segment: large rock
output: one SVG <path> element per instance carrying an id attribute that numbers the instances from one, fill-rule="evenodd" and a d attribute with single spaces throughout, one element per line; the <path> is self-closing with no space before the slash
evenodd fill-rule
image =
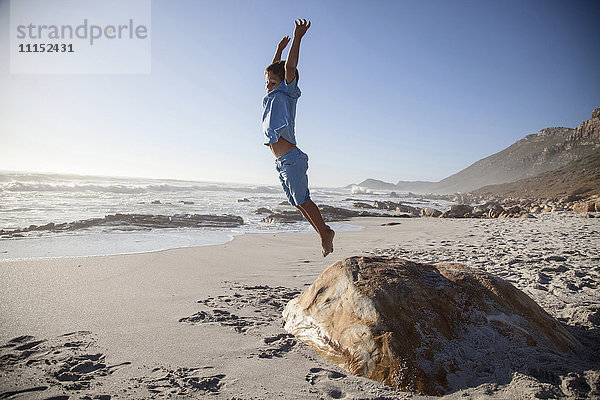
<path id="1" fill-rule="evenodd" d="M 484 205 L 486 212 L 487 216 L 491 218 L 497 218 L 505 211 L 503 207 L 499 204 L 495 202 L 489 202 Z"/>
<path id="2" fill-rule="evenodd" d="M 430 217 L 434 217 L 436 218 L 442 215 L 442 212 L 436 209 L 432 208 L 426 208 L 428 207 L 421 209 L 420 214 L 421 216 Z"/>
<path id="3" fill-rule="evenodd" d="M 465 204 L 456 204 L 458 205 L 453 205 L 446 211 L 441 215 L 440 214 L 440 218 L 468 218 L 472 217 L 473 208 L 469 205 Z"/>
<path id="4" fill-rule="evenodd" d="M 357 208 L 370 209 L 374 209 L 375 207 L 367 203 L 361 202 L 355 202 L 354 201 L 353 206 Z"/>
<path id="5" fill-rule="evenodd" d="M 600 211 L 600 200 L 596 201 L 592 200 L 583 202 L 573 204 L 573 211 L 576 212 L 591 212 Z"/>
<path id="6" fill-rule="evenodd" d="M 485 378 L 490 374 L 505 374 L 510 377 L 510 371 L 523 370 L 527 361 L 534 360 L 536 354 L 545 357 L 558 352 L 569 352 L 580 344 L 562 326 L 525 294 L 506 281 L 486 273 L 457 264 L 444 263 L 428 265 L 391 257 L 352 257 L 340 260 L 327 268 L 302 295 L 288 303 L 284 311 L 285 329 L 316 349 L 321 356 L 354 374 L 376 380 L 398 389 L 434 395 L 439 395 L 499 378 Z"/>
<path id="7" fill-rule="evenodd" d="M 341 208 L 325 205 L 321 205 L 317 208 L 319 208 L 323 218 L 326 222 L 331 221 L 342 221 L 347 220 L 354 217 L 373 217 L 394 216 L 388 214 L 386 215 L 364 211 L 358 211 Z"/>
<path id="8" fill-rule="evenodd" d="M 262 218 L 260 222 L 273 223 L 292 223 L 299 222 L 304 220 L 304 218 L 300 211 L 296 211 L 284 210 L 286 211 L 281 211 L 273 213 Z"/>
<path id="9" fill-rule="evenodd" d="M 404 213 L 408 213 L 415 216 L 419 216 L 420 214 L 420 209 L 415 207 L 410 206 L 405 204 L 400 204 L 396 207 L 395 211 Z"/>
<path id="10" fill-rule="evenodd" d="M 375 201 L 374 203 L 374 207 L 379 209 L 388 210 L 395 210 L 398 206 L 402 205 L 400 203 L 396 203 L 391 201 Z"/>

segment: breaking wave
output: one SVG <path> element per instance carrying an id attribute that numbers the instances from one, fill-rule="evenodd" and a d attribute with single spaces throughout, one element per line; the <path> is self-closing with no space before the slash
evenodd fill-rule
<path id="1" fill-rule="evenodd" d="M 253 186 L 245 187 L 213 184 L 205 185 L 183 185 L 161 184 L 129 185 L 121 184 L 110 184 L 106 185 L 96 184 L 76 184 L 54 183 L 30 182 L 11 182 L 0 184 L 0 192 L 59 192 L 80 193 L 91 192 L 129 194 L 158 193 L 188 192 L 207 191 L 220 191 L 250 193 L 277 193 L 281 190 L 275 187 L 263 186 Z"/>
<path id="2" fill-rule="evenodd" d="M 351 193 L 354 194 L 373 194 L 374 192 L 370 189 L 356 185 L 352 185 L 351 188 Z"/>

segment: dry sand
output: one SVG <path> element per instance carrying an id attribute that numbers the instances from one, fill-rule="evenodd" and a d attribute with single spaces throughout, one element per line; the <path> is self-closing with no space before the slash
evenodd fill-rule
<path id="1" fill-rule="evenodd" d="M 490 220 L 417 218 L 413 219 L 359 218 L 351 222 L 365 227 L 364 231 L 337 233 L 334 253 L 323 260 L 316 234 L 251 234 L 240 236 L 228 244 L 133 255 L 8 261 L 0 261 L 0 398 L 55 399 L 182 398 L 208 397 L 218 399 L 307 399 L 330 398 L 363 399 L 429 398 L 408 393 L 396 392 L 380 384 L 353 376 L 319 357 L 314 350 L 291 337 L 282 328 L 281 310 L 287 301 L 300 293 L 329 265 L 340 258 L 354 255 L 389 254 L 425 262 L 456 261 L 491 272 L 511 281 L 561 322 L 585 345 L 586 352 L 565 365 L 542 364 L 535 377 L 517 371 L 502 380 L 491 373 L 489 382 L 451 394 L 444 398 L 515 398 L 600 397 L 600 219 L 587 219 L 572 213 L 540 215 L 537 219 L 500 219 Z M 401 222 L 393 226 L 380 226 L 387 222 Z"/>

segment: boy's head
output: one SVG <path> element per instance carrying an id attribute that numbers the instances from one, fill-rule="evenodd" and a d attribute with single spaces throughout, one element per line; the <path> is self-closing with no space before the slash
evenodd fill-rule
<path id="1" fill-rule="evenodd" d="M 276 88 L 285 78 L 285 60 L 280 60 L 270 65 L 265 69 L 266 87 L 267 92 L 270 92 Z M 296 83 L 299 79 L 299 73 L 297 68 L 295 73 Z"/>

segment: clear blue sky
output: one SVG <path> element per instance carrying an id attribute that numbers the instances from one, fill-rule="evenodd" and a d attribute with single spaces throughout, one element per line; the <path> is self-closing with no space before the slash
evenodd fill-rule
<path id="1" fill-rule="evenodd" d="M 575 127 L 600 105 L 600 2 L 596 1 L 232 1 L 152 0 L 152 55 L 151 75 L 10 75 L 9 70 L 9 1 L 0 0 L 0 114 L 0 169 L 273 184 L 278 184 L 272 153 L 262 144 L 261 99 L 265 92 L 263 73 L 280 38 L 293 32 L 293 18 L 304 17 L 313 22 L 301 45 L 299 66 L 302 95 L 297 105 L 297 143 L 310 157 L 309 179 L 314 186 L 342 186 L 371 177 L 391 182 L 402 180 L 440 180 L 540 129 L 552 126 Z"/>

